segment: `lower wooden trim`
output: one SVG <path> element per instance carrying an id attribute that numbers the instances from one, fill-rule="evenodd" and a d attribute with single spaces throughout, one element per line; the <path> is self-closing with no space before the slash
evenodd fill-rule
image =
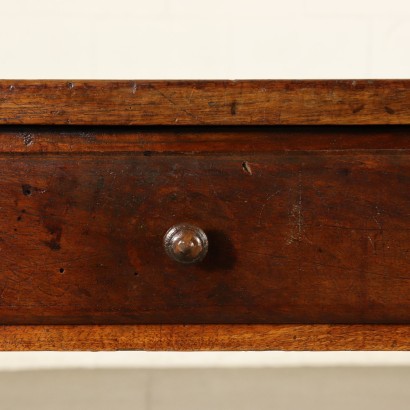
<path id="1" fill-rule="evenodd" d="M 402 325 L 134 325 L 130 326 L 109 325 L 105 326 L 0 326 L 0 351 L 68 351 L 72 350 L 79 351 L 144 350 L 172 351 L 239 350 L 313 350 L 317 351 L 342 350 L 410 350 L 410 326 Z"/>

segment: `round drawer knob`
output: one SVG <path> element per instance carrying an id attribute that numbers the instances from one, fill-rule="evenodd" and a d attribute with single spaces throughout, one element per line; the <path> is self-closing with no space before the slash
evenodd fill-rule
<path id="1" fill-rule="evenodd" d="M 207 253 L 208 249 L 208 240 L 204 231 L 198 227 L 184 223 L 182 224 L 174 225 L 167 231 L 164 237 L 164 247 L 166 252 L 171 259 L 184 264 L 192 264 L 201 261 Z"/>

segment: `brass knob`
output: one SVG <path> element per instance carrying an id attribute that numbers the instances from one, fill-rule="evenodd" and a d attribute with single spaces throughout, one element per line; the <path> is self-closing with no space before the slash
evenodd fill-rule
<path id="1" fill-rule="evenodd" d="M 184 264 L 192 264 L 201 261 L 206 256 L 208 249 L 208 240 L 204 231 L 198 227 L 184 223 L 182 224 L 174 225 L 167 231 L 164 237 L 164 247 L 167 254 L 171 259 Z"/>

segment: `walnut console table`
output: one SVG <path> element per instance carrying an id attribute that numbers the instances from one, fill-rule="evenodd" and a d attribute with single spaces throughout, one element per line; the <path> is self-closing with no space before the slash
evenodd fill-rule
<path id="1" fill-rule="evenodd" d="M 410 81 L 9 81 L 0 81 L 0 350 L 404 350 L 410 350 Z"/>

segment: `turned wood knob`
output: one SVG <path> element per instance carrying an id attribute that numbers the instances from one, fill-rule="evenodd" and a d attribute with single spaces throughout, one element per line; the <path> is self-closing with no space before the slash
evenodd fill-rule
<path id="1" fill-rule="evenodd" d="M 164 237 L 164 247 L 166 252 L 171 259 L 184 264 L 192 264 L 201 261 L 207 253 L 208 249 L 208 240 L 204 231 L 198 227 L 184 223 L 182 224 L 174 225 L 167 231 Z"/>

